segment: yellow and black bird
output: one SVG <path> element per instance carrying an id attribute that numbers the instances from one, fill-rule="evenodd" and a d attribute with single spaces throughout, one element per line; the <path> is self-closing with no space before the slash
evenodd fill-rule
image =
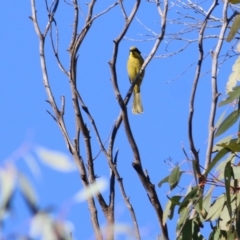
<path id="1" fill-rule="evenodd" d="M 128 57 L 127 67 L 128 75 L 131 82 L 132 83 L 135 79 L 140 70 L 143 63 L 144 63 L 144 59 L 142 58 L 141 53 L 137 48 L 133 46 L 133 47 L 130 48 L 129 59 Z M 144 70 L 139 77 L 134 87 L 133 94 L 133 101 L 132 112 L 135 114 L 140 114 L 144 111 L 143 110 L 140 93 L 140 88 L 144 75 Z"/>

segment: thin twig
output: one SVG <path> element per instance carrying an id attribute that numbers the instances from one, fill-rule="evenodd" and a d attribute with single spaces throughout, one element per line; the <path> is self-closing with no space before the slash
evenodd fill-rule
<path id="1" fill-rule="evenodd" d="M 69 74 L 65 68 L 64 67 L 61 61 L 60 60 L 58 52 L 59 37 L 57 24 L 56 21 L 53 21 L 54 25 L 55 23 L 56 33 L 56 48 L 53 40 L 53 38 L 52 31 L 53 33 L 52 28 L 53 28 L 51 24 L 50 31 L 50 36 L 52 48 L 57 62 L 59 67 L 62 72 L 68 76 L 69 76 Z"/>
<path id="2" fill-rule="evenodd" d="M 126 21 L 128 17 L 127 16 L 125 9 L 123 5 L 123 0 L 119 0 L 119 3 L 124 17 L 125 21 Z"/>

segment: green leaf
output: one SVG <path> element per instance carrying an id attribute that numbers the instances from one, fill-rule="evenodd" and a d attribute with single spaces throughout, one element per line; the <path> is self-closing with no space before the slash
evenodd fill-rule
<path id="1" fill-rule="evenodd" d="M 169 177 L 168 175 L 167 177 L 166 177 L 163 179 L 158 183 L 158 187 L 161 187 L 163 183 L 166 183 L 170 181 L 168 181 Z"/>
<path id="2" fill-rule="evenodd" d="M 234 87 L 236 87 L 239 77 L 240 79 L 239 74 L 239 72 L 233 70 L 229 76 L 228 81 L 227 79 L 226 88 L 225 86 L 226 92 L 227 94 L 233 91 Z M 237 66 L 239 66 L 238 58 L 237 60 L 233 66 L 232 69 L 237 69 Z"/>
<path id="3" fill-rule="evenodd" d="M 51 216 L 51 215 L 44 212 L 38 212 L 38 213 L 34 215 L 31 219 L 29 229 L 29 234 L 32 240 L 33 239 L 56 240 L 71 240 L 72 238 L 70 232 L 72 232 L 71 225 L 70 227 L 69 223 L 63 221 L 63 219 L 54 221 L 54 220 Z M 116 228 L 118 231 L 118 227 L 116 224 Z M 128 230 L 130 229 L 129 227 Z M 130 232 L 129 230 L 128 233 Z"/>
<path id="4" fill-rule="evenodd" d="M 236 198 L 237 197 L 236 201 L 238 201 L 236 203 L 238 207 L 239 205 L 239 211 L 240 209 L 240 192 L 238 190 Z M 240 220 L 240 219 L 239 218 L 239 220 Z"/>
<path id="5" fill-rule="evenodd" d="M 219 144 L 219 146 L 224 147 L 226 149 L 227 149 L 232 152 L 240 152 L 240 141 L 237 137 L 237 139 L 232 139 L 229 143 L 225 143 Z"/>
<path id="6" fill-rule="evenodd" d="M 40 212 L 34 216 L 31 220 L 30 231 L 30 235 L 32 238 L 36 238 L 43 237 L 42 239 L 48 239 L 57 240 L 57 237 L 55 231 L 54 233 L 53 225 L 53 221 L 46 213 Z"/>
<path id="7" fill-rule="evenodd" d="M 38 164 L 36 159 L 34 158 L 32 154 L 28 153 L 27 153 L 23 156 L 22 157 L 26 164 L 28 168 L 34 176 L 36 178 L 40 179 L 42 176 L 41 170 L 39 164 Z"/>
<path id="8" fill-rule="evenodd" d="M 234 175 L 235 180 L 236 179 L 240 179 L 240 166 L 232 166 L 233 171 Z"/>
<path id="9" fill-rule="evenodd" d="M 227 110 L 226 108 L 224 112 L 223 110 L 223 112 L 220 116 L 215 125 L 215 129 L 219 128 L 220 124 L 222 123 L 227 111 Z"/>
<path id="10" fill-rule="evenodd" d="M 226 192 L 226 199 L 227 199 L 226 203 L 229 213 L 230 216 L 232 216 L 231 200 L 230 191 L 231 193 L 230 189 L 231 177 L 233 176 L 233 172 L 231 164 L 231 161 L 230 161 L 226 164 L 224 172 L 224 176 Z"/>
<path id="11" fill-rule="evenodd" d="M 195 208 L 195 209 L 200 216 L 205 217 L 206 216 L 206 212 L 205 211 L 202 207 L 202 202 L 201 204 L 198 202 L 197 202 L 194 208 Z M 200 198 L 200 201 L 202 201 L 202 198 Z"/>
<path id="12" fill-rule="evenodd" d="M 182 230 L 182 238 L 185 239 L 193 239 L 192 226 L 192 219 L 190 220 L 189 218 L 184 225 L 183 229 Z"/>
<path id="13" fill-rule="evenodd" d="M 227 136 L 219 140 L 215 145 L 212 150 L 213 153 L 217 151 L 220 151 L 223 147 L 220 145 L 223 143 L 228 144 L 231 140 L 233 135 L 228 135 L 230 136 Z"/>
<path id="14" fill-rule="evenodd" d="M 238 14 L 234 19 L 233 23 L 230 29 L 230 31 L 227 37 L 226 41 L 229 42 L 232 40 L 238 31 L 240 27 L 240 15 Z M 234 4 L 240 3 L 240 1 L 238 0 L 229 0 L 229 3 Z"/>
<path id="15" fill-rule="evenodd" d="M 240 109 L 240 96 L 238 99 L 238 113 Z M 240 73 L 240 68 L 239 71 Z M 239 64 L 240 65 L 240 61 Z M 239 67 L 240 67 L 240 66 L 239 66 Z"/>
<path id="16" fill-rule="evenodd" d="M 240 123 L 239 121 L 238 132 L 238 138 L 240 135 L 239 136 L 240 131 Z M 239 98 L 239 102 L 240 104 L 240 100 Z"/>
<path id="17" fill-rule="evenodd" d="M 65 154 L 61 152 L 51 150 L 41 147 L 36 147 L 36 152 L 42 162 L 52 168 L 59 171 L 67 172 L 74 171 L 76 170 L 76 166 L 74 162 Z"/>
<path id="18" fill-rule="evenodd" d="M 192 238 L 192 239 L 197 240 L 205 240 L 205 239 L 202 235 L 200 231 L 200 228 L 202 224 L 199 220 L 196 219 L 198 218 L 195 218 L 192 223 L 193 227 L 191 228 L 193 228 L 192 233 L 193 231 Z"/>
<path id="19" fill-rule="evenodd" d="M 235 233 L 233 232 L 228 232 L 227 236 L 228 234 L 227 239 L 230 240 L 235 240 Z"/>
<path id="20" fill-rule="evenodd" d="M 25 175 L 19 173 L 18 176 L 18 180 L 20 188 L 29 206 L 29 207 L 33 212 L 34 214 L 37 210 L 37 197 L 35 192 L 31 184 L 28 179 L 27 179 Z"/>
<path id="21" fill-rule="evenodd" d="M 195 208 L 200 215 L 203 215 L 204 211 L 203 210 L 203 196 L 201 195 L 198 199 L 197 203 L 195 204 Z M 198 211 L 197 209 L 198 207 Z"/>
<path id="22" fill-rule="evenodd" d="M 219 240 L 220 238 L 220 234 L 221 232 L 219 228 L 215 227 L 214 228 L 210 235 L 208 240 Z"/>
<path id="23" fill-rule="evenodd" d="M 217 178 L 219 181 L 223 179 L 224 179 L 224 173 L 226 164 L 230 161 L 233 163 L 235 158 L 235 154 L 233 153 L 231 153 L 225 160 L 218 164 L 218 166 L 216 168 L 216 172 L 218 172 L 218 174 Z"/>
<path id="24" fill-rule="evenodd" d="M 1 203 L 1 208 L 5 209 L 7 206 L 12 197 L 13 192 L 15 191 L 16 179 L 16 169 L 12 166 L 8 166 L 8 167 L 0 169 L 0 187 L 1 199 L 0 197 Z"/>
<path id="25" fill-rule="evenodd" d="M 199 190 L 200 189 L 196 186 L 197 187 L 193 187 L 192 189 L 186 196 L 182 202 L 179 208 L 178 213 L 180 213 L 182 209 L 186 207 L 189 203 L 190 201 L 194 201 L 195 198 Z"/>
<path id="26" fill-rule="evenodd" d="M 231 219 L 229 213 L 229 211 L 226 205 L 225 205 L 221 212 L 220 218 L 221 220 L 219 222 L 219 227 L 220 229 L 225 231 L 228 232 L 230 230 L 229 225 L 229 223 Z"/>
<path id="27" fill-rule="evenodd" d="M 203 209 L 205 210 L 204 213 L 204 218 L 205 218 L 209 210 L 211 203 L 211 198 L 212 192 L 214 187 L 211 187 L 206 195 L 203 200 Z"/>
<path id="28" fill-rule="evenodd" d="M 235 225 L 236 227 L 236 232 L 239 240 L 240 238 L 240 192 L 238 192 L 237 195 L 237 203 L 236 214 L 236 218 L 235 222 L 236 221 Z"/>
<path id="29" fill-rule="evenodd" d="M 224 194 L 220 195 L 217 199 L 218 200 L 215 200 L 211 206 L 207 215 L 206 222 L 207 220 L 211 220 L 212 221 L 218 219 L 220 215 L 224 206 L 225 200 Z"/>
<path id="30" fill-rule="evenodd" d="M 165 207 L 163 214 L 163 225 L 165 225 L 168 217 L 170 215 L 170 211 L 171 205 L 172 204 L 171 201 L 168 201 Z"/>
<path id="31" fill-rule="evenodd" d="M 182 226 L 185 222 L 188 216 L 190 210 L 189 208 L 185 208 L 181 211 L 180 216 L 177 223 L 177 233 L 181 228 Z"/>
<path id="32" fill-rule="evenodd" d="M 173 217 L 175 207 L 180 205 L 179 199 L 180 201 L 181 197 L 182 196 L 172 196 L 174 197 L 170 198 L 165 208 L 163 215 L 163 224 L 165 224 L 167 220 L 167 218 L 172 219 Z"/>
<path id="33" fill-rule="evenodd" d="M 228 240 L 227 236 L 228 238 L 227 233 L 227 232 L 223 230 L 219 230 L 221 231 L 220 239 L 223 240 Z"/>
<path id="34" fill-rule="evenodd" d="M 240 0 L 228 0 L 229 3 L 234 4 L 239 4 L 240 2 Z"/>
<path id="35" fill-rule="evenodd" d="M 239 98 L 240 94 L 240 86 L 236 86 L 238 87 L 233 88 L 233 91 L 228 93 L 228 95 L 229 95 L 227 99 L 220 102 L 218 106 L 219 106 L 219 107 L 233 102 L 235 99 Z"/>
<path id="36" fill-rule="evenodd" d="M 197 177 L 196 164 L 196 160 L 192 160 L 192 162 L 193 172 L 196 184 L 197 184 L 198 180 L 197 182 Z"/>
<path id="37" fill-rule="evenodd" d="M 101 192 L 105 191 L 107 188 L 107 180 L 104 178 L 98 178 L 97 180 L 90 184 L 89 184 L 87 188 L 86 187 L 79 191 L 74 197 L 74 201 L 79 202 L 84 201 L 97 195 Z"/>
<path id="38" fill-rule="evenodd" d="M 216 132 L 215 137 L 216 137 L 222 134 L 230 128 L 238 119 L 240 115 L 239 116 L 239 112 L 240 111 L 236 110 L 234 111 L 227 117 L 226 118 L 220 125 Z"/>
<path id="39" fill-rule="evenodd" d="M 174 196 L 170 199 L 171 201 L 171 206 L 170 210 L 171 210 L 169 217 L 169 219 L 172 219 L 173 218 L 173 214 L 176 206 L 180 206 L 181 203 L 178 201 L 180 200 L 182 196 Z"/>
<path id="40" fill-rule="evenodd" d="M 223 158 L 226 154 L 230 152 L 228 149 L 224 148 L 218 152 L 214 157 L 211 162 L 205 173 L 205 176 L 207 176 L 207 175 L 213 168 L 218 162 L 219 160 Z"/>
<path id="41" fill-rule="evenodd" d="M 177 185 L 181 176 L 181 173 L 179 168 L 178 166 L 174 168 L 169 176 L 168 181 L 170 185 L 170 189 L 173 190 Z"/>

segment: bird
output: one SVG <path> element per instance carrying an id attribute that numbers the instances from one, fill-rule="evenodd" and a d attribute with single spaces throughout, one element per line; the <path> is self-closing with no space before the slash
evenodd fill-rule
<path id="1" fill-rule="evenodd" d="M 127 70 L 129 79 L 132 84 L 141 68 L 143 63 L 144 63 L 144 59 L 142 58 L 141 53 L 136 46 L 131 46 L 129 52 L 129 57 L 127 63 Z M 135 114 L 139 114 L 143 113 L 143 108 L 141 100 L 140 89 L 141 84 L 144 76 L 144 71 L 142 71 L 134 87 L 133 92 L 133 98 L 132 113 Z"/>

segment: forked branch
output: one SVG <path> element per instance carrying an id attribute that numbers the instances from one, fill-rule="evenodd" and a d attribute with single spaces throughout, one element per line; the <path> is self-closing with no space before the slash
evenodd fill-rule
<path id="1" fill-rule="evenodd" d="M 110 152 L 113 146 L 115 137 L 119 127 L 123 119 L 126 134 L 134 156 L 133 166 L 137 173 L 144 187 L 147 192 L 149 199 L 156 213 L 164 239 L 168 239 L 168 233 L 167 226 L 163 222 L 163 210 L 159 200 L 154 186 L 151 182 L 149 176 L 146 176 L 142 168 L 141 160 L 138 148 L 132 133 L 129 121 L 127 112 L 126 105 L 132 93 L 135 81 L 137 80 L 138 76 L 130 88 L 124 101 L 121 95 L 118 87 L 116 71 L 116 61 L 118 53 L 118 49 L 119 45 L 125 34 L 135 14 L 139 7 L 140 1 L 136 1 L 135 5 L 122 31 L 118 37 L 114 41 L 114 48 L 113 53 L 112 60 L 109 62 L 112 76 L 112 81 L 115 95 L 121 108 L 121 112 L 114 126 L 111 138 L 110 139 L 109 148 Z M 153 47 L 152 50 L 146 59 L 139 73 L 140 74 L 151 60 L 156 52 L 165 35 L 167 14 L 168 12 L 168 0 L 164 0 L 164 9 L 162 10 L 160 6 L 160 2 L 157 0 L 156 2 L 157 8 L 161 17 L 161 30 Z"/>

